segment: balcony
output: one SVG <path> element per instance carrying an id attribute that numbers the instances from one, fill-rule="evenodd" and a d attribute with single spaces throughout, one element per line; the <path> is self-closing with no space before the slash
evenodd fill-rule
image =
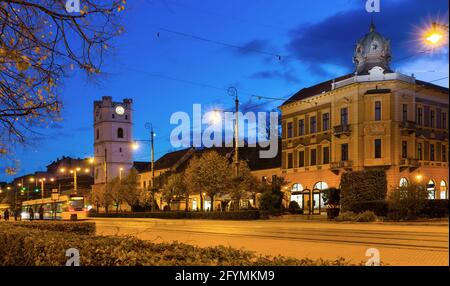
<path id="1" fill-rule="evenodd" d="M 401 158 L 400 161 L 400 168 L 408 168 L 415 169 L 419 167 L 420 166 L 419 161 L 418 159 L 406 158 Z"/>
<path id="2" fill-rule="evenodd" d="M 417 127 L 416 123 L 413 121 L 404 121 L 400 123 L 400 129 L 403 131 L 408 132 L 406 133 L 410 134 L 414 133 Z"/>
<path id="3" fill-rule="evenodd" d="M 349 136 L 351 134 L 350 125 L 347 124 L 343 125 L 335 126 L 333 129 L 333 135 L 339 137 L 343 135 L 345 135 Z"/>
<path id="4" fill-rule="evenodd" d="M 341 170 L 351 170 L 352 168 L 352 161 L 340 161 L 338 162 L 334 162 L 330 163 L 330 167 L 331 171 L 335 171 L 337 172 Z"/>

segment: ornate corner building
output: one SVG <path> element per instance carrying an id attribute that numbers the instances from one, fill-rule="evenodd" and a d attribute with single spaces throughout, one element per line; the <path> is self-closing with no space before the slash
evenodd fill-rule
<path id="1" fill-rule="evenodd" d="M 295 200 L 310 209 L 312 214 L 322 203 L 320 190 L 330 187 L 339 187 L 341 174 L 346 171 L 355 171 L 373 168 L 382 168 L 386 170 L 389 190 L 409 182 L 417 181 L 427 185 L 431 199 L 448 198 L 448 160 L 449 144 L 448 140 L 449 106 L 448 89 L 391 70 L 390 65 L 391 57 L 390 42 L 377 32 L 372 22 L 369 32 L 357 43 L 354 56 L 355 72 L 301 90 L 280 106 L 282 113 L 282 173 L 291 184 L 291 200 Z M 311 190 L 308 196 L 303 195 L 305 189 Z"/>

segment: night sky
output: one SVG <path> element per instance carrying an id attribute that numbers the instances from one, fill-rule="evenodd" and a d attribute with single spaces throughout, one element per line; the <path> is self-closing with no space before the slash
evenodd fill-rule
<path id="1" fill-rule="evenodd" d="M 151 122 L 156 132 L 155 153 L 157 158 L 171 150 L 169 135 L 173 127 L 169 121 L 171 114 L 177 111 L 192 112 L 192 104 L 201 103 L 205 109 L 221 108 L 230 109 L 233 105 L 233 100 L 227 93 L 227 87 L 234 86 L 238 89 L 243 109 L 270 110 L 280 105 L 283 101 L 260 99 L 251 95 L 280 98 L 286 98 L 302 88 L 353 71 L 352 58 L 355 44 L 368 30 L 372 15 L 365 11 L 365 0 L 317 0 L 313 1 L 283 0 L 208 0 L 129 0 L 123 15 L 124 34 L 116 40 L 103 69 L 104 74 L 95 81 L 86 80 L 85 75 L 75 73 L 65 80 L 61 97 L 64 106 L 62 112 L 63 121 L 52 124 L 29 141 L 26 147 L 16 147 L 14 156 L 20 161 L 17 176 L 40 170 L 60 156 L 87 157 L 93 155 L 93 101 L 108 95 L 118 102 L 127 97 L 134 99 L 134 137 L 138 139 L 149 139 L 144 123 Z M 393 62 L 391 67 L 408 75 L 414 73 L 418 79 L 429 81 L 440 80 L 433 83 L 448 87 L 448 46 L 433 52 L 420 53 L 424 48 L 419 40 L 420 32 L 434 20 L 448 24 L 448 0 L 381 0 L 381 13 L 374 14 L 374 20 L 377 30 L 392 41 Z M 134 156 L 137 161 L 149 160 L 149 146 L 144 144 Z M 9 181 L 13 178 L 4 174 L 5 162 L 0 162 L 1 171 L 0 181 Z"/>

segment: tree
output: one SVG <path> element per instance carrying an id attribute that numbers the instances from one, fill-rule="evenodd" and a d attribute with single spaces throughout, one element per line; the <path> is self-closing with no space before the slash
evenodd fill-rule
<path id="1" fill-rule="evenodd" d="M 282 187 L 287 184 L 283 177 L 275 177 L 272 181 L 270 185 L 267 184 L 263 185 L 263 192 L 260 199 L 260 209 L 272 212 L 277 211 L 282 209 L 283 207 L 282 203 L 284 195 L 282 191 Z"/>
<path id="2" fill-rule="evenodd" d="M 97 209 L 97 213 L 98 212 L 100 207 L 104 207 L 106 213 L 108 213 L 109 206 L 112 204 L 111 196 L 108 194 L 107 189 L 108 188 L 103 185 L 96 188 L 94 188 L 90 194 L 90 201 L 92 201 L 95 205 Z"/>
<path id="3" fill-rule="evenodd" d="M 259 183 L 256 177 L 251 174 L 251 171 L 246 161 L 240 161 L 239 165 L 238 176 L 232 176 L 232 190 L 231 195 L 234 202 L 234 206 L 238 211 L 240 208 L 240 201 L 245 194 L 252 194 L 253 199 L 258 189 Z"/>
<path id="4" fill-rule="evenodd" d="M 122 196 L 123 200 L 131 207 L 135 206 L 140 205 L 140 199 L 142 190 L 139 186 L 139 180 L 138 176 L 139 176 L 137 171 L 135 168 L 131 168 L 129 172 L 121 181 L 123 195 Z"/>
<path id="5" fill-rule="evenodd" d="M 107 195 L 109 195 L 113 203 L 113 204 L 116 208 L 116 213 L 117 213 L 121 205 L 124 198 L 123 186 L 121 182 L 118 177 L 117 177 L 108 182 L 107 187 L 108 192 Z"/>
<path id="6" fill-rule="evenodd" d="M 199 192 L 201 199 L 203 191 L 204 192 L 211 197 L 211 210 L 214 210 L 214 198 L 218 195 L 227 192 L 231 186 L 231 181 L 232 171 L 229 163 L 226 157 L 220 155 L 215 151 L 208 151 L 203 153 L 200 158 L 195 158 L 191 159 L 188 167 L 185 172 L 185 181 L 188 182 L 188 187 L 193 191 Z M 203 202 L 201 202 L 201 208 L 203 211 Z"/>
<path id="7" fill-rule="evenodd" d="M 0 5 L 0 27 L 1 31 L 0 44 L 0 155 L 9 156 L 12 144 L 17 142 L 23 144 L 36 127 L 47 127 L 55 121 L 59 120 L 59 113 L 61 106 L 58 95 L 62 79 L 68 75 L 70 70 L 77 68 L 85 72 L 88 76 L 99 74 L 103 61 L 105 53 L 112 44 L 113 38 L 122 32 L 122 28 L 118 26 L 118 13 L 124 9 L 125 0 L 82 1 L 83 5 L 78 13 L 69 13 L 66 9 L 66 0 L 1 0 Z M 5 168 L 8 174 L 15 174 L 16 165 Z"/>
<path id="8" fill-rule="evenodd" d="M 184 195 L 186 187 L 185 186 L 183 174 L 179 173 L 174 173 L 169 176 L 165 185 L 163 186 L 161 194 L 163 200 L 166 202 L 170 210 L 170 205 L 172 201 L 174 198 L 178 198 Z"/>

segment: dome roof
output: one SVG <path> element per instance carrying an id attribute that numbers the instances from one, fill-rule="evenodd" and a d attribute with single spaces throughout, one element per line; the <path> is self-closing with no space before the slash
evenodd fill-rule
<path id="1" fill-rule="evenodd" d="M 377 32 L 375 26 L 372 21 L 369 31 L 363 38 L 359 40 L 356 46 L 354 58 L 353 60 L 356 66 L 356 72 L 359 74 L 368 74 L 369 70 L 376 66 L 383 68 L 387 72 L 391 72 L 389 65 L 391 58 L 390 41 Z"/>

